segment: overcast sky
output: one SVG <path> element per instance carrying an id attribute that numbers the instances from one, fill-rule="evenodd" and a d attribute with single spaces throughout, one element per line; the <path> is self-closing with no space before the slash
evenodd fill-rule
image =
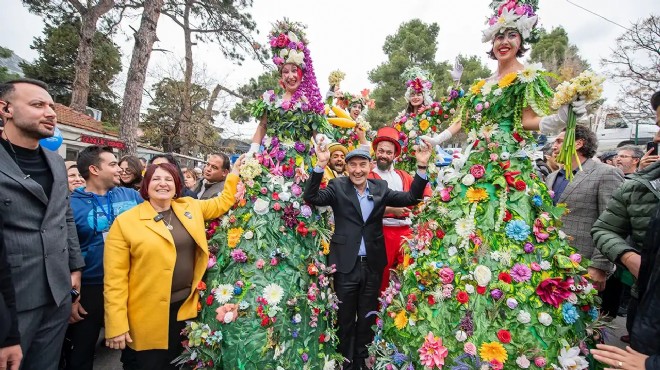
<path id="1" fill-rule="evenodd" d="M 284 17 L 308 24 L 307 34 L 319 85 L 323 91 L 328 88 L 327 77 L 330 71 L 340 69 L 347 74 L 342 86 L 344 91 L 356 92 L 373 86 L 368 81 L 368 72 L 386 60 L 382 47 L 386 36 L 394 33 L 402 22 L 417 18 L 427 23 L 436 22 L 440 27 L 436 60 L 452 60 L 459 54 L 480 56 L 493 71 L 496 63 L 484 57 L 489 45 L 481 43 L 481 31 L 489 14 L 488 0 L 464 0 L 460 1 L 432 0 L 377 1 L 371 0 L 297 1 L 255 0 L 251 12 L 260 32 L 256 37 L 262 43 L 266 44 L 266 36 L 273 22 Z M 600 58 L 610 53 L 617 39 L 625 30 L 579 8 L 565 0 L 540 0 L 540 25 L 548 29 L 562 25 L 567 30 L 570 42 L 577 45 L 582 56 L 589 61 L 594 71 L 601 72 Z M 33 60 L 37 55 L 29 47 L 34 36 L 41 36 L 42 22 L 40 18 L 27 12 L 19 0 L 0 0 L 3 4 L 0 16 L 0 45 L 11 49 L 26 60 Z M 193 50 L 195 62 L 206 67 L 208 77 L 234 89 L 264 71 L 260 64 L 250 61 L 238 66 L 226 61 L 219 50 L 211 45 L 198 45 Z M 624 26 L 660 11 L 657 0 L 570 0 Z M 183 55 L 183 39 L 178 27 L 163 15 L 159 23 L 157 48 L 169 50 L 173 53 L 154 53 L 149 68 L 171 68 L 172 63 Z M 122 47 L 124 70 L 128 65 L 133 42 L 125 28 L 114 40 Z M 617 94 L 617 86 L 606 82 L 605 94 L 611 105 Z M 254 126 L 242 126 L 240 131 L 252 133 Z M 232 124 L 227 131 L 236 133 L 236 127 Z M 125 79 L 121 76 L 118 85 Z"/>

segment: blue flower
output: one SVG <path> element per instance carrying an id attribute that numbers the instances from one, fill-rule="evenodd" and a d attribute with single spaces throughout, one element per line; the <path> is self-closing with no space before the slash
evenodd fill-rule
<path id="1" fill-rule="evenodd" d="M 404 354 L 397 351 L 396 350 L 392 357 L 392 359 L 395 364 L 395 365 L 399 366 L 401 365 L 408 360 L 408 357 Z"/>
<path id="2" fill-rule="evenodd" d="M 562 308 L 562 313 L 564 321 L 568 324 L 572 324 L 576 322 L 579 318 L 579 314 L 577 310 L 573 304 L 569 303 L 564 303 L 563 307 Z"/>
<path id="3" fill-rule="evenodd" d="M 537 207 L 541 207 L 543 203 L 542 199 L 539 195 L 535 195 L 532 199 L 532 203 Z"/>
<path id="4" fill-rule="evenodd" d="M 525 241 L 530 233 L 530 228 L 525 221 L 521 220 L 513 220 L 508 223 L 505 228 L 506 235 L 511 238 L 517 241 Z"/>
<path id="5" fill-rule="evenodd" d="M 591 308 L 588 313 L 594 321 L 595 320 L 598 318 L 599 314 L 598 309 L 597 311 L 596 307 L 591 307 Z"/>

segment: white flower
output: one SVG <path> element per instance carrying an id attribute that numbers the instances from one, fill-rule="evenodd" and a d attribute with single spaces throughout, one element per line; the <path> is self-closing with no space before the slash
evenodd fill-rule
<path id="1" fill-rule="evenodd" d="M 543 270 L 547 270 L 551 269 L 551 263 L 546 260 L 542 260 L 540 264 L 541 269 Z"/>
<path id="2" fill-rule="evenodd" d="M 503 152 L 500 154 L 500 158 L 504 161 L 508 160 L 510 157 L 510 153 L 508 152 Z"/>
<path id="3" fill-rule="evenodd" d="M 222 284 L 215 289 L 214 294 L 215 299 L 220 305 L 227 303 L 233 296 L 234 287 L 232 285 L 228 284 Z"/>
<path id="4" fill-rule="evenodd" d="M 496 81 L 492 80 L 488 80 L 483 86 L 482 89 L 482 93 L 484 96 L 489 94 L 494 86 L 496 85 Z"/>
<path id="5" fill-rule="evenodd" d="M 417 132 L 414 130 L 410 131 L 410 132 L 408 136 L 409 136 L 409 139 L 413 139 L 413 138 L 417 137 Z"/>
<path id="6" fill-rule="evenodd" d="M 529 368 L 531 364 L 529 360 L 525 355 L 521 355 L 516 359 L 516 363 L 520 368 L 525 369 Z"/>
<path id="7" fill-rule="evenodd" d="M 283 176 L 279 175 L 272 176 L 268 175 L 270 176 L 269 182 L 268 180 L 267 186 L 270 191 L 274 191 L 276 185 L 280 187 L 281 188 L 284 186 L 285 180 Z"/>
<path id="8" fill-rule="evenodd" d="M 253 206 L 253 209 L 257 215 L 265 215 L 269 210 L 269 201 L 258 198 L 255 202 Z"/>
<path id="9" fill-rule="evenodd" d="M 263 297 L 269 305 L 278 305 L 281 300 L 283 296 L 284 292 L 283 288 L 276 284 L 271 283 L 264 288 L 263 293 Z"/>
<path id="10" fill-rule="evenodd" d="M 299 42 L 298 36 L 293 32 L 289 32 L 287 33 L 288 39 L 292 42 Z"/>
<path id="11" fill-rule="evenodd" d="M 280 50 L 279 55 L 280 57 L 284 59 L 288 55 L 289 51 L 289 49 L 285 48 L 284 48 Z"/>
<path id="12" fill-rule="evenodd" d="M 411 130 L 414 128 L 414 124 L 412 120 L 410 119 L 406 121 L 404 125 L 406 129 L 410 131 Z"/>
<path id="13" fill-rule="evenodd" d="M 466 284 L 465 287 L 465 291 L 470 294 L 472 294 L 476 291 L 475 290 L 474 286 L 470 284 Z"/>
<path id="14" fill-rule="evenodd" d="M 292 63 L 297 65 L 301 65 L 303 63 L 304 59 L 304 55 L 302 51 L 294 50 L 290 50 L 288 57 L 286 60 L 286 63 Z"/>
<path id="15" fill-rule="evenodd" d="M 323 370 L 334 370 L 336 367 L 336 362 L 334 359 L 330 360 L 327 359 L 327 357 L 326 357 L 326 361 L 324 365 Z"/>
<path id="16" fill-rule="evenodd" d="M 542 65 L 539 63 L 534 63 L 528 65 L 522 70 L 518 72 L 518 76 L 521 81 L 527 83 L 534 81 L 537 77 L 538 75 L 538 71 L 543 69 Z"/>
<path id="17" fill-rule="evenodd" d="M 539 16 L 535 15 L 530 17 L 526 16 L 522 16 L 515 22 L 516 26 L 515 27 L 521 34 L 523 40 L 528 39 L 534 26 L 538 22 L 538 17 Z"/>
<path id="18" fill-rule="evenodd" d="M 300 314 L 299 315 L 298 313 L 294 315 L 293 320 L 292 318 L 293 323 L 297 324 L 300 323 L 302 318 Z"/>
<path id="19" fill-rule="evenodd" d="M 499 261 L 501 257 L 501 253 L 498 251 L 492 251 L 491 254 L 491 258 L 495 261 Z"/>
<path id="20" fill-rule="evenodd" d="M 475 228 L 475 224 L 474 220 L 467 218 L 461 218 L 456 221 L 456 233 L 460 236 L 464 238 L 466 238 L 470 236 L 473 232 Z"/>
<path id="21" fill-rule="evenodd" d="M 567 236 L 563 231 L 559 230 L 558 233 L 559 238 L 563 240 L 564 238 L 565 240 Z"/>
<path id="22" fill-rule="evenodd" d="M 569 349 L 562 348 L 558 357 L 559 363 L 562 369 L 567 370 L 578 370 L 587 369 L 589 366 L 588 362 L 580 355 L 580 351 L 579 347 L 573 347 Z"/>
<path id="23" fill-rule="evenodd" d="M 232 322 L 234 317 L 234 313 L 231 311 L 227 312 L 226 312 L 223 320 L 225 324 L 226 322 L 227 324 Z"/>
<path id="24" fill-rule="evenodd" d="M 500 88 L 498 88 L 494 90 L 493 93 L 494 96 L 500 96 L 502 94 L 503 90 Z"/>
<path id="25" fill-rule="evenodd" d="M 467 338 L 467 334 L 465 331 L 459 330 L 455 332 L 455 337 L 458 342 L 462 342 L 466 340 Z"/>
<path id="26" fill-rule="evenodd" d="M 531 316 L 529 312 L 522 310 L 518 313 L 517 318 L 517 319 L 520 323 L 525 324 L 531 322 Z"/>
<path id="27" fill-rule="evenodd" d="M 474 276 L 479 286 L 485 287 L 490 282 L 492 278 L 492 274 L 491 270 L 487 267 L 483 265 L 479 265 L 475 268 L 474 272 Z"/>
<path id="28" fill-rule="evenodd" d="M 576 304 L 577 304 L 578 299 L 576 294 L 571 292 L 567 299 L 569 302 L 570 303 L 575 305 Z"/>
<path id="29" fill-rule="evenodd" d="M 252 230 L 247 230 L 249 231 L 244 232 L 243 237 L 244 239 L 249 240 L 253 238 L 254 234 Z"/>
<path id="30" fill-rule="evenodd" d="M 456 255 L 458 251 L 458 249 L 454 246 L 452 246 L 448 248 L 448 254 L 450 257 Z"/>
<path id="31" fill-rule="evenodd" d="M 291 193 L 287 192 L 282 192 L 280 193 L 279 194 L 279 199 L 284 202 L 285 202 L 289 201 L 291 197 Z"/>
<path id="32" fill-rule="evenodd" d="M 293 208 L 295 209 L 299 209 L 300 207 L 300 203 L 298 201 L 294 201 L 292 204 Z"/>
<path id="33" fill-rule="evenodd" d="M 593 285 L 592 283 L 588 283 L 584 288 L 583 292 L 585 293 L 583 294 L 587 294 L 593 290 Z"/>
<path id="34" fill-rule="evenodd" d="M 475 180 L 474 176 L 471 174 L 466 174 L 462 179 L 462 184 L 466 186 L 470 186 L 474 184 Z"/>
<path id="35" fill-rule="evenodd" d="M 475 141 L 478 140 L 478 136 L 476 130 L 472 129 L 468 132 L 467 139 L 467 141 L 469 146 L 472 146 Z"/>
<path id="36" fill-rule="evenodd" d="M 553 320 L 552 321 L 552 317 L 547 313 L 543 312 L 539 313 L 538 314 L 538 320 L 542 325 L 547 326 L 551 325 Z"/>

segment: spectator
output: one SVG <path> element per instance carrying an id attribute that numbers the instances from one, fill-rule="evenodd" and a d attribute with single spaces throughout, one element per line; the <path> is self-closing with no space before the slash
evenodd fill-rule
<path id="1" fill-rule="evenodd" d="M 616 155 L 616 151 L 607 151 L 605 152 L 599 156 L 599 160 L 603 163 L 616 167 L 615 160 Z"/>
<path id="2" fill-rule="evenodd" d="M 656 161 L 636 173 L 631 174 L 621 187 L 615 192 L 606 209 L 600 216 L 591 230 L 596 246 L 609 260 L 628 269 L 635 278 L 639 278 L 640 267 L 642 263 L 641 255 L 646 253 L 649 246 L 644 243 L 649 227 L 649 223 L 654 211 L 660 202 L 660 161 Z M 626 325 L 634 348 L 637 334 L 633 328 L 640 294 L 635 283 L 631 289 L 631 299 L 628 306 Z M 660 92 L 656 92 L 651 100 L 652 106 L 656 113 L 656 121 L 660 126 Z M 632 243 L 627 242 L 627 237 L 631 237 Z"/>
<path id="3" fill-rule="evenodd" d="M 198 185 L 198 181 L 196 172 L 194 170 L 190 169 L 186 169 L 183 173 L 184 175 L 185 187 L 189 190 L 194 192 Z"/>
<path id="4" fill-rule="evenodd" d="M 318 161 L 303 195 L 305 201 L 317 206 L 331 206 L 336 219 L 336 228 L 330 243 L 329 264 L 336 264 L 337 271 L 334 275 L 334 286 L 340 302 L 337 315 L 338 336 L 339 340 L 338 351 L 350 362 L 349 369 L 363 369 L 368 356 L 367 345 L 372 342 L 375 317 L 372 313 L 377 310 L 377 301 L 380 290 L 383 269 L 388 264 L 383 237 L 383 215 L 387 206 L 404 207 L 416 204 L 421 200 L 426 183 L 426 170 L 431 151 L 430 144 L 416 151 L 416 157 L 419 170 L 408 192 L 391 191 L 384 180 L 367 179 L 371 158 L 368 151 L 360 149 L 351 151 L 346 157 L 348 177 L 342 177 L 331 180 L 325 189 L 319 190 L 330 155 L 324 142 L 321 138 L 316 149 Z"/>
<path id="5" fill-rule="evenodd" d="M 178 162 L 171 153 L 165 153 L 163 154 L 157 154 L 152 157 L 149 162 L 149 165 L 153 164 L 157 164 L 168 163 L 175 165 L 179 174 L 181 183 L 185 183 L 181 168 Z M 197 198 L 197 195 L 193 192 L 184 187 L 183 192 L 183 196 Z"/>
<path id="6" fill-rule="evenodd" d="M 120 183 L 122 187 L 132 188 L 137 191 L 138 190 L 143 177 L 142 174 L 142 165 L 138 157 L 128 155 L 121 158 L 119 162 L 119 166 L 121 171 Z"/>
<path id="7" fill-rule="evenodd" d="M 22 357 L 22 353 L 20 345 L 20 336 L 18 326 L 18 320 L 16 310 L 16 304 L 14 288 L 12 282 L 10 266 L 7 261 L 7 253 L 4 245 L 3 228 L 4 228 L 2 214 L 0 214 L 0 369 L 18 370 Z"/>
<path id="8" fill-rule="evenodd" d="M 330 180 L 334 178 L 346 176 L 345 168 L 346 166 L 345 157 L 348 152 L 347 148 L 339 143 L 331 143 L 327 146 L 330 153 L 330 159 L 327 166 L 325 170 L 325 175 L 324 180 L 326 183 Z"/>
<path id="9" fill-rule="evenodd" d="M 16 304 L 23 357 L 22 370 L 53 370 L 57 368 L 68 320 L 72 313 L 72 288 L 79 292 L 81 273 L 84 263 L 79 247 L 72 213 L 68 203 L 69 194 L 66 170 L 62 159 L 56 152 L 41 149 L 39 139 L 53 136 L 57 121 L 53 101 L 44 82 L 27 79 L 21 79 L 0 84 L 0 115 L 5 123 L 0 142 L 0 193 L 3 200 L 0 204 L 0 214 L 12 216 L 5 219 L 4 240 L 16 295 Z"/>
<path id="10" fill-rule="evenodd" d="M 85 186 L 85 179 L 81 176 L 79 171 L 77 167 L 77 163 L 74 161 L 68 161 L 64 163 L 67 170 L 68 186 L 70 192 L 73 192 L 77 188 Z"/>
<path id="11" fill-rule="evenodd" d="M 659 153 L 652 153 L 653 149 L 649 149 L 644 155 L 641 159 L 638 166 L 638 170 L 643 170 L 651 164 L 659 160 L 660 158 Z M 660 130 L 658 130 L 654 136 L 653 141 L 656 145 L 660 145 Z M 660 96 L 658 99 L 660 100 Z"/>
<path id="12" fill-rule="evenodd" d="M 621 184 L 624 180 L 623 173 L 618 168 L 607 165 L 593 159 L 598 147 L 598 141 L 595 133 L 585 126 L 577 125 L 575 132 L 575 144 L 579 163 L 574 163 L 573 167 L 574 179 L 569 182 L 566 177 L 564 169 L 551 173 L 546 180 L 546 185 L 554 191 L 553 203 L 565 203 L 570 212 L 562 217 L 562 231 L 573 238 L 573 245 L 583 257 L 591 259 L 592 263 L 588 270 L 596 289 L 601 292 L 603 300 L 603 312 L 609 316 L 616 317 L 622 288 L 620 281 L 616 279 L 611 279 L 606 282 L 607 278 L 613 271 L 614 265 L 595 248 L 590 232 L 592 225 L 604 210 L 613 193 Z M 565 136 L 565 130 L 556 137 L 553 147 L 555 155 L 559 153 Z M 578 170 L 581 163 L 582 171 Z"/>
<path id="13" fill-rule="evenodd" d="M 71 196 L 71 207 L 73 211 L 80 248 L 85 258 L 85 267 L 82 273 L 82 289 L 86 292 L 79 301 L 74 303 L 73 315 L 66 335 L 65 360 L 65 370 L 92 370 L 96 344 L 104 321 L 103 298 L 103 259 L 104 243 L 110 227 L 117 216 L 143 202 L 139 193 L 132 189 L 119 186 L 122 172 L 111 147 L 104 147 L 93 145 L 86 148 L 80 152 L 77 161 L 80 171 L 86 182 L 86 186 L 75 190 Z"/>
<path id="14" fill-rule="evenodd" d="M 209 199 L 218 196 L 222 193 L 227 175 L 230 170 L 230 161 L 227 155 L 223 153 L 209 154 L 208 160 L 204 168 L 202 185 L 197 194 L 198 199 Z"/>
<path id="15" fill-rule="evenodd" d="M 112 225 L 104 250 L 106 345 L 114 349 L 123 349 L 128 343 L 135 351 L 135 355 L 142 370 L 159 369 L 178 369 L 170 363 L 182 352 L 181 331 L 185 325 L 184 320 L 196 317 L 199 295 L 196 289 L 207 267 L 209 256 L 204 220 L 220 217 L 234 205 L 240 162 L 227 178 L 227 185 L 220 196 L 209 200 L 198 200 L 187 197 L 181 197 L 183 185 L 176 166 L 166 163 L 148 166 L 140 192 L 145 202 L 119 216 Z M 237 305 L 226 305 L 225 310 L 231 310 L 237 316 Z"/>
<path id="16" fill-rule="evenodd" d="M 615 159 L 615 164 L 618 168 L 622 170 L 625 175 L 628 175 L 635 172 L 640 161 L 644 153 L 639 147 L 629 145 L 618 148 L 617 153 Z"/>

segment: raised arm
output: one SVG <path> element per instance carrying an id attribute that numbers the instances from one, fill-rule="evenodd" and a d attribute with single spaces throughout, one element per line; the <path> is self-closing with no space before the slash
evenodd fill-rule
<path id="1" fill-rule="evenodd" d="M 246 154 L 249 158 L 254 154 L 258 153 L 262 141 L 266 134 L 267 126 L 267 116 L 264 112 L 264 114 L 261 118 L 259 123 L 253 135 L 249 150 Z"/>
<path id="2" fill-rule="evenodd" d="M 199 200 L 203 216 L 205 220 L 210 220 L 221 216 L 230 210 L 236 201 L 235 197 L 237 190 L 237 186 L 239 179 L 240 169 L 245 155 L 241 155 L 236 161 L 233 166 L 231 172 L 227 177 L 225 181 L 225 185 L 222 192 L 219 196 L 205 200 Z"/>

